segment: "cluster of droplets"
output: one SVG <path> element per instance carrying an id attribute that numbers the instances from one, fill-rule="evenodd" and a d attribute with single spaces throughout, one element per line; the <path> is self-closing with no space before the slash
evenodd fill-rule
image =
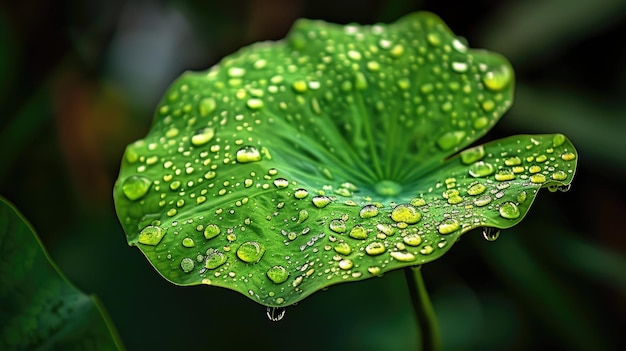
<path id="1" fill-rule="evenodd" d="M 462 152 L 459 157 L 463 172 L 418 189 L 412 183 L 417 177 L 419 161 L 451 154 L 483 134 L 509 106 L 513 75 L 508 63 L 471 50 L 432 16 L 406 18 L 393 26 L 343 27 L 302 20 L 292 32 L 283 47 L 257 46 L 229 57 L 205 74 L 188 74 L 174 85 L 161 104 L 151 134 L 127 147 L 115 193 L 117 210 L 131 244 L 138 244 L 157 268 L 175 283 L 219 285 L 235 289 L 268 306 L 268 318 L 281 320 L 286 306 L 327 285 L 377 276 L 394 268 L 422 264 L 441 256 L 461 234 L 475 227 L 485 227 L 485 239 L 494 240 L 498 232 L 490 226 L 506 227 L 520 219 L 538 188 L 563 189 L 571 180 L 576 157 L 561 134 L 551 140 L 529 139 L 527 144 L 490 154 L 484 146 Z M 379 140 L 389 148 L 375 148 Z M 391 138 L 401 131 L 407 137 Z"/>

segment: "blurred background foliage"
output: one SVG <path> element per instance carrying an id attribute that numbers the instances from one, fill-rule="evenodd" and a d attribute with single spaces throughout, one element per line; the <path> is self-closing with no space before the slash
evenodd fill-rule
<path id="1" fill-rule="evenodd" d="M 623 218 L 626 211 L 626 2 L 622 0 L 481 0 L 477 1 L 335 0 L 124 1 L 28 0 L 0 4 L 0 193 L 14 203 L 32 223 L 51 255 L 72 282 L 85 292 L 100 296 L 128 349 L 212 349 L 216 347 L 267 349 L 313 349 L 408 350 L 418 347 L 415 323 L 402 271 L 356 284 L 343 284 L 318 293 L 289 309 L 279 324 L 268 321 L 263 308 L 242 295 L 216 287 L 174 287 L 158 275 L 135 248 L 129 248 L 115 216 L 111 194 L 124 146 L 147 133 L 155 106 L 169 84 L 185 70 L 205 70 L 221 58 L 254 41 L 281 39 L 297 17 L 317 18 L 340 23 L 389 22 L 417 9 L 438 13 L 456 34 L 467 38 L 471 46 L 503 53 L 513 62 L 517 76 L 516 100 L 511 110 L 481 142 L 514 134 L 563 132 L 571 138 L 580 152 L 579 173 L 568 193 L 543 192 L 523 223 L 504 232 L 495 243 L 485 241 L 479 232 L 468 233 L 448 255 L 422 269 L 440 321 L 446 350 L 522 350 L 538 348 L 581 350 L 624 349 L 623 326 L 626 321 L 626 231 Z"/>

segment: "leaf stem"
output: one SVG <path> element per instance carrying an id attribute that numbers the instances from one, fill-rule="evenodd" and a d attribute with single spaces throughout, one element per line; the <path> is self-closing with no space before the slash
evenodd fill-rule
<path id="1" fill-rule="evenodd" d="M 421 350 L 426 351 L 441 350 L 441 344 L 438 325 L 436 320 L 436 316 L 427 291 L 421 273 L 421 265 L 414 267 L 408 267 L 404 269 L 405 275 L 414 312 L 417 319 L 419 329 L 421 336 Z"/>

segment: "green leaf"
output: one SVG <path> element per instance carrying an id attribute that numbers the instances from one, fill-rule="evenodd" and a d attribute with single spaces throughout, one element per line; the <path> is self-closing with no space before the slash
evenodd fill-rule
<path id="1" fill-rule="evenodd" d="M 123 348 L 115 330 L 99 301 L 93 296 L 87 296 L 70 284 L 47 255 L 33 230 L 22 216 L 4 199 L 0 197 L 0 255 L 2 259 L 0 263 L 0 349 L 5 350 L 83 349 L 108 350 L 119 350 Z"/>
<path id="2" fill-rule="evenodd" d="M 469 48 L 432 13 L 415 13 L 389 25 L 341 26 L 318 21 L 299 20 L 284 41 L 254 44 L 228 57 L 207 72 L 183 74 L 172 86 L 158 108 L 150 134 L 127 147 L 114 193 L 117 212 L 131 245 L 136 245 L 167 280 L 180 285 L 208 284 L 233 289 L 262 304 L 275 307 L 292 304 L 329 285 L 370 278 L 398 268 L 423 264 L 443 256 L 463 233 L 478 227 L 509 228 L 524 218 L 540 187 L 568 187 L 575 171 L 577 155 L 571 143 L 562 134 L 512 137 L 457 153 L 486 133 L 511 104 L 514 81 L 512 66 L 500 55 Z"/>

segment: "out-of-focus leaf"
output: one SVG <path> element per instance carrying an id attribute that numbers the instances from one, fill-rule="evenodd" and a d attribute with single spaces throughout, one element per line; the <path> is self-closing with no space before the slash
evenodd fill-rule
<path id="1" fill-rule="evenodd" d="M 483 23 L 484 33 L 484 40 L 483 45 L 497 49 L 517 64 L 521 64 L 539 58 L 543 53 L 552 54 L 562 48 L 568 47 L 571 43 L 598 32 L 598 31 L 622 20 L 626 17 L 626 1 L 620 0 L 579 1 L 561 0 L 520 1 L 508 2 Z"/>
<path id="2" fill-rule="evenodd" d="M 119 350 L 123 347 L 101 304 L 95 297 L 85 295 L 67 281 L 47 255 L 35 233 L 22 216 L 4 198 L 0 199 L 0 350 L 87 350 Z"/>

